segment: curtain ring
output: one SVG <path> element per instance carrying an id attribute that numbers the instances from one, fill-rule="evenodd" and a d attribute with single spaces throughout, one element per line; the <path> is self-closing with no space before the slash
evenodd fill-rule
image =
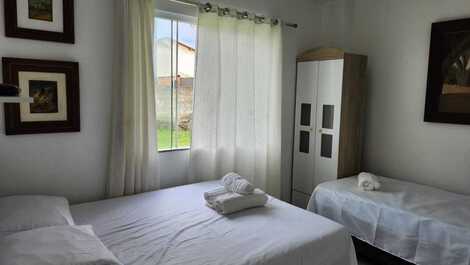
<path id="1" fill-rule="evenodd" d="M 237 12 L 237 18 L 240 19 L 248 19 L 249 17 L 249 15 L 247 11 L 243 12 Z"/>
<path id="2" fill-rule="evenodd" d="M 228 8 L 221 8 L 223 9 L 219 9 L 219 14 L 223 16 L 226 16 L 230 14 L 230 9 Z"/>
<path id="3" fill-rule="evenodd" d="M 210 3 L 206 3 L 203 8 L 205 12 L 211 12 L 212 10 L 212 5 Z"/>

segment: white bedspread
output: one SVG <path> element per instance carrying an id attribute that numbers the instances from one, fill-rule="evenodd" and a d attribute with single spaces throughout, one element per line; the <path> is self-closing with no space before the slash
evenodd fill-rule
<path id="1" fill-rule="evenodd" d="M 220 215 L 204 205 L 203 192 L 219 187 L 216 182 L 206 182 L 128 197 L 72 206 L 72 214 L 77 224 L 91 224 L 97 234 L 104 243 L 118 258 L 123 264 L 130 265 L 267 265 L 357 265 L 351 238 L 347 231 L 341 226 L 325 218 L 300 209 L 272 198 L 265 208 L 257 208 L 226 216 Z"/>
<path id="2" fill-rule="evenodd" d="M 357 186 L 357 179 L 353 177 L 333 182 L 324 183 L 318 186 L 311 197 L 308 209 L 345 225 L 353 235 L 388 252 L 417 264 L 436 265 L 470 265 L 470 197 L 451 193 L 441 190 L 429 187 L 381 177 L 382 187 L 380 191 L 372 192 L 363 192 Z"/>

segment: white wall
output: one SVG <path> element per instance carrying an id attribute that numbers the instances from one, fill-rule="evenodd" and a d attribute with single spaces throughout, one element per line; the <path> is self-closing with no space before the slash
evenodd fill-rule
<path id="1" fill-rule="evenodd" d="M 470 4 L 468 0 L 401 0 L 397 1 L 383 0 L 354 0 L 348 11 L 350 16 L 346 31 L 350 38 L 346 41 L 352 50 L 369 56 L 369 91 L 364 162 L 365 169 L 387 176 L 435 186 L 457 192 L 470 194 L 470 126 L 429 123 L 423 123 L 431 23 L 470 16 Z"/>
<path id="2" fill-rule="evenodd" d="M 189 169 L 189 160 L 190 156 L 189 154 L 189 150 L 180 150 L 182 151 L 161 152 L 160 155 L 160 162 L 159 160 L 161 166 L 160 170 L 161 178 L 161 188 L 166 188 L 181 185 L 187 184 Z"/>
<path id="3" fill-rule="evenodd" d="M 75 2 L 76 45 L 22 39 L 6 38 L 4 32 L 3 1 L 0 1 L 0 56 L 41 59 L 76 61 L 80 64 L 80 79 L 81 123 L 82 129 L 80 133 L 49 134 L 14 136 L 4 136 L 4 123 L 3 106 L 0 106 L 0 195 L 32 193 L 63 195 L 68 197 L 72 201 L 84 201 L 102 198 L 104 189 L 108 151 L 108 139 L 110 123 L 110 103 L 112 68 L 113 23 L 112 18 L 113 9 L 112 4 L 113 0 L 80 0 Z"/>

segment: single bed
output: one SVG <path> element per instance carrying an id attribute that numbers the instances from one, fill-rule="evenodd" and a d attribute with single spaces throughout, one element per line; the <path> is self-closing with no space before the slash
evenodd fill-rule
<path id="1" fill-rule="evenodd" d="M 222 216 L 206 206 L 203 197 L 203 192 L 219 187 L 218 182 L 205 182 L 132 196 L 71 206 L 72 214 L 76 224 L 91 224 L 96 234 L 124 265 L 130 265 L 246 265 L 357 265 L 354 248 L 350 235 L 344 227 L 325 218 L 270 197 L 267 207 L 251 209 L 227 216 Z"/>
<path id="2" fill-rule="evenodd" d="M 470 265 L 470 197 L 456 194 L 430 187 L 387 178 L 381 178 L 382 187 L 379 191 L 369 192 L 364 192 L 358 188 L 356 176 L 336 181 L 323 183 L 317 187 L 312 195 L 308 206 L 309 210 L 342 224 L 357 238 L 385 251 L 415 264 L 438 265 Z"/>

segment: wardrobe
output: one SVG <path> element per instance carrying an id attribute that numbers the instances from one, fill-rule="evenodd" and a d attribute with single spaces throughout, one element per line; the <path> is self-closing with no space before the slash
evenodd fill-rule
<path id="1" fill-rule="evenodd" d="M 365 78 L 367 63 L 367 56 L 347 53 L 340 49 L 328 48 L 319 48 L 300 54 L 297 58 L 297 73 L 295 123 L 292 177 L 292 195 L 291 200 L 294 205 L 305 208 L 314 189 L 320 183 L 358 174 L 361 169 L 362 146 L 363 140 L 363 123 L 366 99 Z"/>

